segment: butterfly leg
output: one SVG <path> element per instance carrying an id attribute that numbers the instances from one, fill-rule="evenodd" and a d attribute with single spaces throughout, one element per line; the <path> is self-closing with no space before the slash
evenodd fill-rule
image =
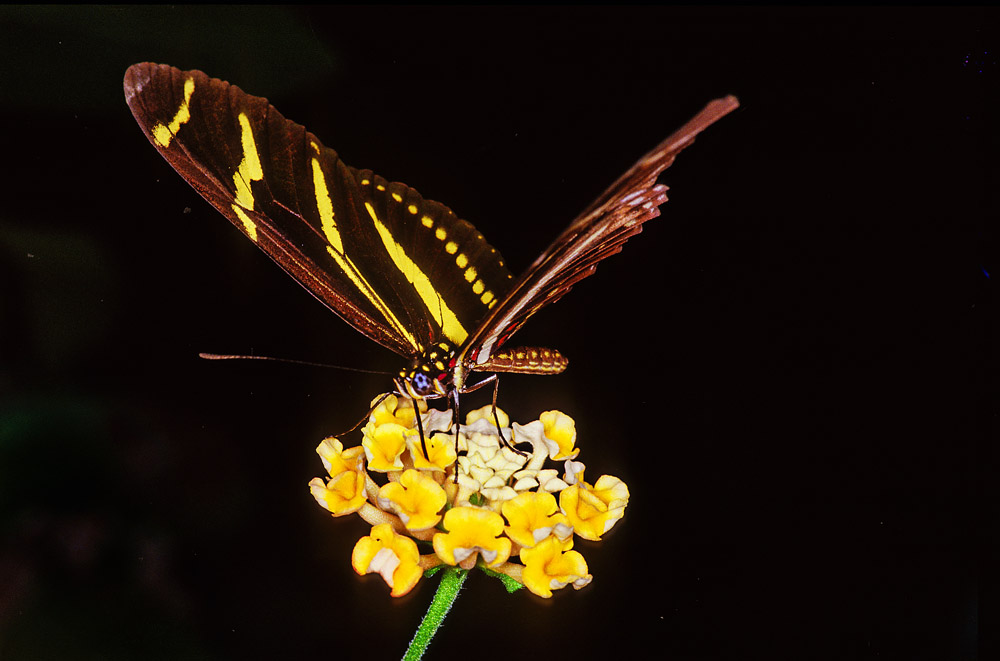
<path id="1" fill-rule="evenodd" d="M 493 375 L 494 387 L 492 397 L 492 406 L 491 408 L 499 436 L 503 444 L 516 452 L 520 453 L 520 451 L 513 447 L 513 445 L 503 436 L 497 410 L 497 402 L 499 379 L 497 375 Z"/>
<path id="2" fill-rule="evenodd" d="M 462 394 L 475 391 L 488 384 L 493 383 L 492 408 L 493 415 L 498 434 L 502 444 L 516 453 L 526 457 L 528 453 L 518 449 L 510 442 L 503 435 L 497 411 L 497 403 L 499 380 L 497 373 L 462 390 Z"/>
<path id="3" fill-rule="evenodd" d="M 458 465 L 457 460 L 459 449 L 460 420 L 459 409 L 459 397 L 458 389 L 453 388 L 449 391 L 448 396 L 451 401 L 452 413 L 452 423 L 455 433 L 455 448 L 456 460 L 454 476 L 454 482 L 458 485 Z M 430 433 L 446 433 L 440 430 L 436 430 Z"/>
<path id="4" fill-rule="evenodd" d="M 417 401 L 414 401 L 414 410 L 415 420 L 424 457 L 429 460 L 429 455 L 425 440 L 425 438 L 419 408 Z"/>

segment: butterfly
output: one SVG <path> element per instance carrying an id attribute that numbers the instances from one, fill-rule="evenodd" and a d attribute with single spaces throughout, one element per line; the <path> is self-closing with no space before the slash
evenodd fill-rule
<path id="1" fill-rule="evenodd" d="M 283 117 L 265 98 L 249 95 L 236 86 L 197 71 L 183 71 L 165 64 L 141 63 L 129 67 L 124 78 L 125 98 L 136 120 L 154 147 L 191 186 L 314 296 L 363 334 L 409 360 L 394 380 L 398 391 L 416 400 L 448 398 L 457 424 L 459 395 L 493 382 L 495 415 L 497 373 L 557 374 L 569 363 L 559 351 L 540 347 L 504 348 L 509 338 L 538 310 L 560 299 L 572 286 L 595 271 L 598 262 L 618 252 L 667 201 L 666 188 L 655 180 L 702 130 L 739 106 L 732 95 L 713 101 L 628 170 L 574 220 L 519 278 L 509 272 L 497 250 L 470 224 L 441 203 L 426 199 L 405 184 L 388 181 L 369 170 L 350 167 L 302 126 Z M 472 372 L 493 375 L 471 383 Z"/>

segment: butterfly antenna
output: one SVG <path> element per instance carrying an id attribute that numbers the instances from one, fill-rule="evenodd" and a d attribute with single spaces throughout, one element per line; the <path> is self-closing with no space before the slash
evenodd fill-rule
<path id="1" fill-rule="evenodd" d="M 320 363 L 309 361 L 267 356 L 249 355 L 218 354 L 201 352 L 198 357 L 208 360 L 261 360 L 333 369 L 370 374 L 388 375 L 393 374 L 390 372 L 365 369 L 339 365 Z"/>

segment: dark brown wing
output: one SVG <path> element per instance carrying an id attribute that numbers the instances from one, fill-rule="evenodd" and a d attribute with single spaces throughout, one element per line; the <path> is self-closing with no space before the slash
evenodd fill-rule
<path id="1" fill-rule="evenodd" d="M 497 253 L 472 226 L 443 205 L 426 199 L 404 184 L 390 182 L 368 171 L 351 168 L 303 127 L 284 118 L 266 99 L 246 94 L 236 86 L 195 71 L 182 71 L 169 66 L 144 63 L 129 67 L 124 80 L 125 97 L 140 127 L 160 153 L 189 184 L 310 292 L 365 335 L 404 356 L 416 356 L 427 346 L 445 339 L 460 346 L 474 330 L 477 322 L 509 291 L 513 279 Z"/>
<path id="2" fill-rule="evenodd" d="M 533 314 L 542 307 L 559 299 L 577 282 L 593 273 L 598 262 L 620 251 L 624 242 L 641 231 L 643 223 L 659 215 L 659 206 L 667 201 L 666 186 L 655 184 L 662 171 L 671 165 L 678 153 L 692 143 L 697 134 L 739 106 L 736 97 L 728 96 L 713 101 L 687 123 L 639 161 L 612 185 L 565 230 L 514 284 L 506 298 L 493 308 L 461 350 L 459 359 L 475 368 L 475 364 L 482 364 Z"/>

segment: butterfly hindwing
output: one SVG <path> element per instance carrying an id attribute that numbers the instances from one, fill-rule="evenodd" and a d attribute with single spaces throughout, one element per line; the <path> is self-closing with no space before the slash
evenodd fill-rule
<path id="1" fill-rule="evenodd" d="M 413 189 L 397 183 L 390 183 L 367 170 L 357 173 L 363 205 L 375 231 L 369 233 L 377 244 L 372 250 L 383 250 L 394 267 L 387 270 L 396 280 L 397 288 L 416 293 L 407 304 L 422 308 L 442 328 L 441 335 L 455 346 L 460 346 L 474 330 L 476 325 L 507 291 L 513 279 L 499 254 L 470 223 L 456 217 L 452 211 L 440 203 L 423 199 Z"/>
<path id="2" fill-rule="evenodd" d="M 594 272 L 599 261 L 619 252 L 629 238 L 641 232 L 643 222 L 659 216 L 659 206 L 667 201 L 667 187 L 656 183 L 658 176 L 671 164 L 678 153 L 693 142 L 696 135 L 720 118 L 738 107 L 737 98 L 730 96 L 710 102 L 703 110 L 639 161 L 612 185 L 559 235 L 522 276 L 514 282 L 507 297 L 491 310 L 462 350 L 460 358 L 475 364 L 486 363 L 494 352 L 539 309 L 559 299 L 576 283 Z"/>
<path id="3" fill-rule="evenodd" d="M 237 87 L 197 71 L 181 71 L 173 67 L 147 63 L 131 66 L 125 76 L 126 99 L 140 126 L 160 153 L 197 191 L 307 289 L 365 335 L 402 355 L 414 356 L 431 343 L 445 338 L 460 345 L 509 288 L 512 280 L 499 255 L 472 226 L 439 203 L 424 199 L 413 189 L 349 166 L 303 127 L 286 119 L 264 99 L 245 94 Z"/>

